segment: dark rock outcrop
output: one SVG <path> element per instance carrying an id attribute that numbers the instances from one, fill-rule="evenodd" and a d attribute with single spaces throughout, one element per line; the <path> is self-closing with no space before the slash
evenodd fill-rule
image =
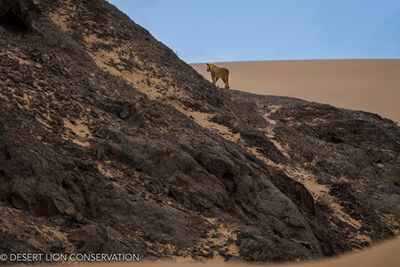
<path id="1" fill-rule="evenodd" d="M 31 30 L 32 31 L 37 30 L 33 23 L 35 16 L 41 13 L 40 9 L 34 4 L 32 0 L 0 0 L 0 24 L 15 31 Z"/>

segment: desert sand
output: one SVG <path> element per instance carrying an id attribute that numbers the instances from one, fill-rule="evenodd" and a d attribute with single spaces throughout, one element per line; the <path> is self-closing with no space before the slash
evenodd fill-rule
<path id="1" fill-rule="evenodd" d="M 234 266 L 255 266 L 278 267 L 396 267 L 400 266 L 400 239 L 397 238 L 360 252 L 350 254 L 336 258 L 306 263 L 280 264 L 274 265 L 265 264 L 265 265 L 258 264 L 256 265 L 240 263 L 227 263 L 215 260 L 211 261 L 206 264 L 196 263 L 197 264 L 163 263 L 163 267 L 182 266 L 205 266 L 209 267 Z M 154 266 L 154 264 L 146 263 L 141 266 Z"/>
<path id="2" fill-rule="evenodd" d="M 187 266 L 198 267 L 205 266 L 210 267 L 241 266 L 254 267 L 258 266 L 273 267 L 396 267 L 400 266 L 400 238 L 396 238 L 382 243 L 378 245 L 360 252 L 352 253 L 342 256 L 334 258 L 306 263 L 276 264 L 260 264 L 238 263 L 231 262 L 227 263 L 217 259 L 202 263 L 191 263 L 187 261 L 169 262 L 163 262 L 159 264 L 142 262 L 138 265 L 143 266 L 161 266 L 165 267 L 180 266 Z"/>
<path id="3" fill-rule="evenodd" d="M 310 262 L 308 263 L 275 264 L 262 264 L 236 263 L 233 262 L 227 263 L 217 259 L 202 263 L 201 262 L 191 263 L 187 261 L 169 262 L 164 261 L 159 263 L 149 262 L 143 262 L 138 265 L 143 266 L 161 266 L 165 267 L 180 266 L 187 266 L 198 267 L 205 266 L 210 267 L 241 266 L 254 267 L 258 266 L 273 267 L 396 267 L 400 266 L 400 238 L 395 238 L 397 239 L 390 240 L 376 246 L 357 253 L 353 253 L 336 258 Z M 126 264 L 122 264 L 122 266 Z"/>
<path id="4" fill-rule="evenodd" d="M 276 264 L 254 264 L 239 262 L 224 262 L 221 257 L 205 262 L 194 262 L 189 260 L 181 259 L 174 261 L 167 261 L 145 262 L 147 261 L 124 263 L 100 263 L 78 264 L 79 266 L 94 267 L 122 267 L 134 265 L 148 267 L 164 267 L 183 266 L 200 267 L 204 266 L 209 267 L 242 266 L 253 267 L 261 266 L 268 267 L 396 267 L 400 266 L 400 238 L 396 238 L 360 252 L 348 254 L 340 257 L 329 259 L 304 263 Z"/>
<path id="5" fill-rule="evenodd" d="M 232 89 L 245 91 L 257 94 L 287 96 L 328 104 L 347 109 L 366 111 L 379 114 L 381 116 L 400 123 L 400 60 L 305 60 L 301 61 L 265 61 L 243 62 L 215 63 L 230 70 L 230 84 Z M 206 72 L 206 63 L 192 65 L 191 66 L 210 81 L 210 73 Z M 216 84 L 223 88 L 223 83 L 220 79 Z"/>

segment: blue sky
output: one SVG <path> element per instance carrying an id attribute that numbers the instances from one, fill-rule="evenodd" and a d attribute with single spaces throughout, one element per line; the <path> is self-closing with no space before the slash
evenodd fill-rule
<path id="1" fill-rule="evenodd" d="M 200 0 L 108 0 L 138 24 L 149 30 L 154 37 L 168 46 L 182 59 L 188 63 L 232 61 L 263 60 L 318 59 L 391 58 L 400 58 L 400 0 Z"/>

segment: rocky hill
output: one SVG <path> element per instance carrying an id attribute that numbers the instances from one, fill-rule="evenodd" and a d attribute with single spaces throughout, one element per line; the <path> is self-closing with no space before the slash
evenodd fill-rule
<path id="1" fill-rule="evenodd" d="M 102 0 L 36 0 L 40 12 L 28 13 L 33 23 L 29 26 L 11 11 L 0 18 L 0 251 L 4 253 L 42 252 L 47 253 L 94 252 L 115 253 L 134 252 L 150 259 L 161 258 L 192 257 L 199 260 L 220 255 L 226 259 L 239 259 L 251 261 L 284 261 L 325 257 L 360 248 L 398 234 L 400 227 L 400 128 L 390 120 L 366 112 L 346 110 L 293 98 L 254 95 L 234 90 L 215 88 L 165 46 L 111 5 Z"/>

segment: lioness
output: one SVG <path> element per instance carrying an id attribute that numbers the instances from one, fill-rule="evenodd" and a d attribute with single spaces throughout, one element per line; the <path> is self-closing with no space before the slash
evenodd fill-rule
<path id="1" fill-rule="evenodd" d="M 211 74 L 212 80 L 214 85 L 216 85 L 217 80 L 220 78 L 222 79 L 225 84 L 225 88 L 228 89 L 229 89 L 229 80 L 228 82 L 229 76 L 229 71 L 228 69 L 219 67 L 214 64 L 208 64 L 207 62 L 207 71 L 212 73 Z"/>

